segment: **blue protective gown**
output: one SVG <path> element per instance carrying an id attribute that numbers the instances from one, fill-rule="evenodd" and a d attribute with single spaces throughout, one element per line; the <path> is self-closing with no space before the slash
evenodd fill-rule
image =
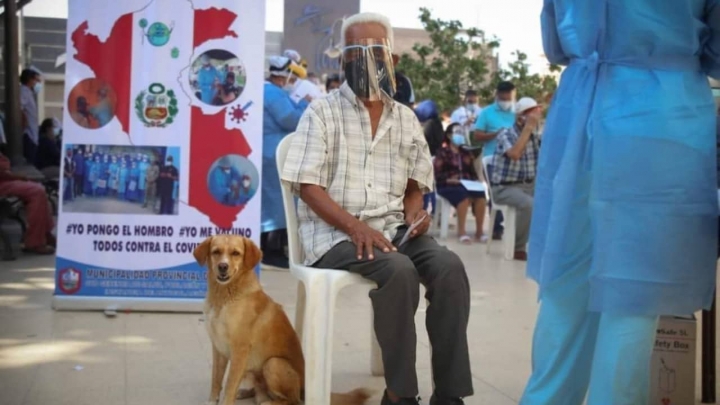
<path id="1" fill-rule="evenodd" d="M 97 185 L 98 191 L 98 195 L 103 196 L 107 195 L 108 191 L 109 183 L 109 163 L 105 160 L 100 163 L 99 169 L 98 186 Z"/>
<path id="2" fill-rule="evenodd" d="M 587 405 L 628 405 L 648 403 L 649 369 L 658 315 L 669 314 L 686 315 L 711 304 L 715 283 L 717 236 L 716 152 L 714 128 L 714 106 L 706 75 L 720 76 L 720 0 L 593 0 L 545 0 L 542 14 L 544 51 L 551 62 L 567 65 L 548 114 L 538 166 L 529 252 L 528 275 L 539 283 L 541 306 L 533 341 L 533 371 L 520 405 L 581 405 L 588 389 Z"/>
<path id="3" fill-rule="evenodd" d="M 656 0 L 608 1 L 546 0 L 542 16 L 544 49 L 551 62 L 567 65 L 548 114 L 540 156 L 530 243 L 528 274 L 540 284 L 541 291 L 568 272 L 580 266 L 590 266 L 590 310 L 652 315 L 687 314 L 710 306 L 715 283 L 717 201 L 714 107 L 707 76 L 720 77 L 720 0 Z"/>
<path id="4" fill-rule="evenodd" d="M 102 163 L 97 160 L 92 162 L 91 161 L 89 172 L 89 176 L 88 176 L 91 187 L 91 195 L 96 196 L 98 195 L 97 184 L 100 174 Z"/>
<path id="5" fill-rule="evenodd" d="M 218 202 L 225 205 L 232 206 L 239 205 L 239 194 L 237 198 L 233 194 L 233 186 L 241 186 L 242 177 L 238 170 L 232 167 L 227 174 L 221 167 L 217 166 L 211 172 L 209 180 L 209 190 L 214 199 Z"/>
<path id="6" fill-rule="evenodd" d="M 118 181 L 119 182 L 118 187 L 118 197 L 121 199 L 125 199 L 125 195 L 127 188 L 127 184 L 129 175 L 129 171 L 126 165 L 122 165 L 119 170 Z"/>
<path id="7" fill-rule="evenodd" d="M 127 189 L 125 196 L 127 200 L 135 202 L 135 201 L 139 201 L 138 181 L 139 179 L 139 169 L 136 167 L 131 167 L 129 171 Z"/>
<path id="8" fill-rule="evenodd" d="M 93 107 L 89 110 L 91 114 L 98 122 L 98 127 L 100 128 L 105 126 L 111 121 L 114 116 L 114 112 L 111 105 L 110 101 L 106 98 Z"/>
<path id="9" fill-rule="evenodd" d="M 202 67 L 198 72 L 197 80 L 201 95 L 201 101 L 207 104 L 211 104 L 216 94 L 216 89 L 215 85 L 216 81 L 222 82 L 223 76 L 213 65 L 208 67 Z"/>
<path id="10" fill-rule="evenodd" d="M 90 178 L 91 171 L 93 163 L 92 158 L 86 157 L 84 160 L 84 182 L 83 193 L 86 195 L 91 195 L 93 190 L 92 182 Z"/>
<path id="11" fill-rule="evenodd" d="M 118 186 L 119 166 L 117 162 L 112 162 L 109 166 L 109 188 L 112 190 L 117 191 Z"/>
<path id="12" fill-rule="evenodd" d="M 293 102 L 287 92 L 272 83 L 266 82 L 264 88 L 263 150 L 262 185 L 261 232 L 268 232 L 286 228 L 280 182 L 275 159 L 276 150 L 281 140 L 286 136 L 296 130 L 298 122 L 309 103 L 304 99 L 297 103 Z"/>

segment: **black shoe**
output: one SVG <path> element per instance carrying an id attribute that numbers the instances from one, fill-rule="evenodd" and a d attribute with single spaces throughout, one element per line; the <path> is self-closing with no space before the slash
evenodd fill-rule
<path id="1" fill-rule="evenodd" d="M 268 254 L 264 254 L 262 261 L 262 265 L 283 269 L 289 269 L 289 261 L 287 257 L 280 252 L 269 252 Z"/>
<path id="2" fill-rule="evenodd" d="M 430 400 L 430 405 L 464 405 L 464 402 L 462 398 L 438 398 L 434 392 Z"/>
<path id="3" fill-rule="evenodd" d="M 402 398 L 397 402 L 394 403 L 390 401 L 390 400 L 387 394 L 387 389 L 384 393 L 381 403 L 381 405 L 419 405 L 419 398 Z"/>
<path id="4" fill-rule="evenodd" d="M 502 240 L 503 236 L 503 233 L 501 232 L 495 232 L 494 234 L 493 232 L 492 240 L 496 240 L 497 241 Z"/>

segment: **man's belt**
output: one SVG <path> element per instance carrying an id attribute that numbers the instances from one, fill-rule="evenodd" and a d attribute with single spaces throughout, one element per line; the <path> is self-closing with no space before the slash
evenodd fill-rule
<path id="1" fill-rule="evenodd" d="M 534 182 L 534 178 L 532 179 L 527 179 L 515 181 L 505 182 L 493 183 L 490 185 L 495 186 L 508 186 L 522 184 L 527 184 L 532 183 Z"/>

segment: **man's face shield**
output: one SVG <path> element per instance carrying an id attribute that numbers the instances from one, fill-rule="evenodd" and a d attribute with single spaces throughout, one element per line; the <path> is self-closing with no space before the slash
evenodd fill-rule
<path id="1" fill-rule="evenodd" d="M 363 39 L 350 44 L 343 48 L 342 56 L 345 78 L 349 86 L 359 98 L 371 101 L 381 100 L 382 91 L 390 97 L 394 95 L 396 88 L 395 75 L 391 50 L 387 39 Z"/>

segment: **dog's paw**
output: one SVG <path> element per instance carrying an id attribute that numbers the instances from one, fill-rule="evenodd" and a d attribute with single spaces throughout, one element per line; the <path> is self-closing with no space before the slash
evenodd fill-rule
<path id="1" fill-rule="evenodd" d="M 252 389 L 240 389 L 237 394 L 236 399 L 241 400 L 252 398 L 256 397 L 256 393 L 254 388 L 250 388 Z"/>

